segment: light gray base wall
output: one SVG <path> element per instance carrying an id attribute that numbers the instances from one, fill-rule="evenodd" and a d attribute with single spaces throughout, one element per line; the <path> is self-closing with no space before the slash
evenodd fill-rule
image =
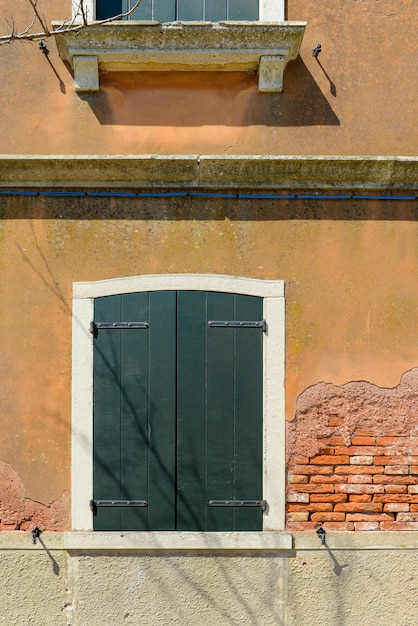
<path id="1" fill-rule="evenodd" d="M 154 551 L 65 551 L 61 534 L 43 533 L 42 544 L 32 545 L 30 533 L 0 533 L 0 626 L 114 626 L 132 624 L 144 625 L 221 626 L 225 625 L 354 626 L 365 624 L 400 626 L 418 625 L 417 562 L 418 557 L 417 532 L 406 533 L 378 533 L 388 536 L 386 541 L 375 542 L 376 533 L 362 533 L 361 539 L 336 534 L 328 538 L 329 546 L 321 546 L 315 534 L 294 537 L 294 549 L 275 552 L 176 552 Z"/>

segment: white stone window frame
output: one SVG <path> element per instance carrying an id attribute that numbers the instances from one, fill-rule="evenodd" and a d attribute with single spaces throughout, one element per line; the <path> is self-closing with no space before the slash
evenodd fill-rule
<path id="1" fill-rule="evenodd" d="M 291 535 L 283 532 L 285 525 L 285 403 L 284 381 L 285 371 L 285 315 L 284 280 L 261 280 L 220 275 L 198 274 L 169 274 L 126 277 L 92 282 L 81 282 L 73 284 L 73 319 L 72 338 L 73 354 L 72 377 L 72 530 L 75 538 L 69 541 L 86 548 L 90 546 L 120 549 L 231 549 L 274 550 L 291 548 Z M 121 294 L 164 290 L 186 290 L 222 292 L 263 297 L 263 316 L 267 323 L 267 330 L 263 335 L 263 497 L 267 502 L 267 509 L 263 515 L 263 530 L 259 532 L 124 532 L 103 533 L 97 531 L 81 535 L 80 531 L 93 531 L 93 515 L 89 505 L 93 497 L 93 336 L 90 331 L 90 324 L 93 319 L 95 298 Z"/>
<path id="2" fill-rule="evenodd" d="M 285 20 L 285 0 L 259 0 L 259 21 L 271 21 L 273 22 Z M 84 0 L 84 6 L 87 13 L 87 17 L 89 21 L 96 21 L 96 0 Z M 77 14 L 79 3 L 77 0 L 73 0 L 72 4 L 73 8 L 73 19 Z"/>

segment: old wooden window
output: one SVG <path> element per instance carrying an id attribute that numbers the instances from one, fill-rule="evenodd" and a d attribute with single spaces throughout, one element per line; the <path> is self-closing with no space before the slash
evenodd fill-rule
<path id="1" fill-rule="evenodd" d="M 96 298 L 94 303 L 93 402 L 93 493 L 95 530 L 128 530 L 251 531 L 262 530 L 263 464 L 263 297 L 200 291 L 169 290 L 118 295 Z"/>
<path id="2" fill-rule="evenodd" d="M 209 546 L 265 548 L 283 546 L 278 533 L 220 531 L 216 529 L 258 529 L 262 531 L 283 531 L 285 520 L 284 322 L 284 282 L 279 280 L 262 280 L 210 274 L 167 274 L 123 277 L 97 281 L 74 283 L 73 319 L 72 416 L 72 529 L 77 531 L 156 528 L 152 531 L 111 535 L 123 542 L 137 541 L 141 544 L 163 549 L 173 546 L 190 548 L 187 537 L 194 535 L 194 545 L 207 550 Z M 208 501 L 234 498 L 266 501 L 266 507 L 212 507 Z M 97 506 L 97 500 L 130 500 L 146 500 L 148 506 Z M 262 327 L 209 326 L 208 322 L 266 321 Z M 86 545 L 98 545 L 92 538 L 109 543 L 97 531 L 85 537 Z M 184 533 L 160 531 L 160 529 L 191 529 Z M 135 322 L 141 327 L 124 329 L 124 323 Z M 103 324 L 121 324 L 122 328 L 104 328 Z"/>

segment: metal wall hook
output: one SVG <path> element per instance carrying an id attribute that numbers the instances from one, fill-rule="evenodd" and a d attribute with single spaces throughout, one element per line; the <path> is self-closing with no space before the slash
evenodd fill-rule
<path id="1" fill-rule="evenodd" d="M 36 544 L 37 537 L 38 538 L 39 538 L 42 532 L 37 526 L 36 528 L 32 530 L 32 543 L 35 544 Z"/>
<path id="2" fill-rule="evenodd" d="M 312 56 L 316 59 L 322 50 L 322 47 L 320 42 L 319 41 L 317 45 L 312 51 Z"/>
<path id="3" fill-rule="evenodd" d="M 49 50 L 45 44 L 44 44 L 42 40 L 39 44 L 39 48 L 44 55 L 47 56 L 49 55 Z"/>
<path id="4" fill-rule="evenodd" d="M 324 545 L 326 540 L 326 530 L 321 527 L 319 528 L 318 528 L 316 532 L 321 542 L 321 545 Z"/>

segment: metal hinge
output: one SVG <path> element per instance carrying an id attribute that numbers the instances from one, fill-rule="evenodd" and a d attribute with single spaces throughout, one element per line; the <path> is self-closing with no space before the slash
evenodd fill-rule
<path id="1" fill-rule="evenodd" d="M 214 507 L 261 507 L 264 512 L 267 508 L 267 504 L 266 500 L 209 500 L 209 506 Z"/>
<path id="2" fill-rule="evenodd" d="M 92 321 L 90 324 L 90 332 L 96 336 L 98 330 L 106 330 L 129 329 L 146 329 L 150 326 L 148 322 L 98 322 Z"/>
<path id="3" fill-rule="evenodd" d="M 90 507 L 93 511 L 99 507 L 144 507 L 148 506 L 148 502 L 145 500 L 90 500 Z"/>
<path id="4" fill-rule="evenodd" d="M 208 326 L 213 327 L 222 327 L 243 328 L 261 328 L 265 333 L 267 330 L 267 323 L 264 319 L 260 321 L 208 321 Z"/>

